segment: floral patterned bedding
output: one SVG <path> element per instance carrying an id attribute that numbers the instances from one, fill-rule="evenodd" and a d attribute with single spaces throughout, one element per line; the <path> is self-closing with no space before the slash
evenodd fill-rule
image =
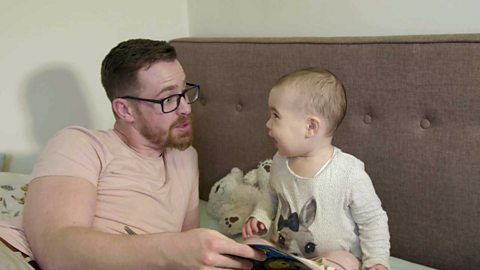
<path id="1" fill-rule="evenodd" d="M 30 180 L 30 176 L 25 174 L 21 174 L 8 172 L 0 172 L 0 216 L 6 216 L 13 217 L 19 215 L 23 209 L 25 197 L 25 194 L 28 188 L 28 184 Z"/>

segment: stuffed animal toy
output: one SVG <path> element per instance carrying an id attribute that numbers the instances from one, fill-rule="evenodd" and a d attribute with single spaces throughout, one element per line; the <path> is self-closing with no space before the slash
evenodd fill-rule
<path id="1" fill-rule="evenodd" d="M 213 219 L 217 220 L 220 227 L 220 231 L 225 234 L 231 236 L 235 236 L 241 233 L 243 224 L 252 212 L 256 204 L 267 187 L 268 183 L 271 164 L 272 160 L 268 159 L 259 163 L 257 167 L 246 174 L 238 168 L 232 168 L 228 174 L 214 184 L 209 194 L 209 198 L 207 206 L 207 212 Z"/>

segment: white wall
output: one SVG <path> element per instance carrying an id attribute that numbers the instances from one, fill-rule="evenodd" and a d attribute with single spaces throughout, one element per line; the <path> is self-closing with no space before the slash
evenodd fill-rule
<path id="1" fill-rule="evenodd" d="M 96 129 L 109 129 L 113 123 L 113 117 L 109 103 L 100 82 L 100 64 L 103 58 L 113 46 L 126 39 L 139 37 L 168 40 L 173 38 L 188 36 L 187 2 L 183 0 L 146 0 L 128 1 L 106 0 L 99 1 L 87 0 L 83 1 L 27 0 L 18 1 L 0 0 L 0 151 L 7 152 L 9 159 L 8 165 L 3 169 L 16 172 L 30 172 L 35 158 L 46 142 L 58 129 L 71 124 L 77 124 Z"/>
<path id="2" fill-rule="evenodd" d="M 229 37 L 248 36 L 275 36 L 279 37 L 294 36 L 367 36 L 390 35 L 435 34 L 458 33 L 480 33 L 480 27 L 480 1 L 472 0 L 461 0 L 457 1 L 447 0 L 200 0 L 188 0 L 190 36 L 214 37 L 225 36 Z"/>

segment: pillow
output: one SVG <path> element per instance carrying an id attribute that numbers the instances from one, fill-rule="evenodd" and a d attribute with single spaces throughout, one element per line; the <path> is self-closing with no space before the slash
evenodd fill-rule
<path id="1" fill-rule="evenodd" d="M 23 210 L 25 195 L 28 188 L 28 184 L 31 180 L 30 175 L 8 172 L 0 172 L 0 216 L 14 217 L 20 215 Z"/>

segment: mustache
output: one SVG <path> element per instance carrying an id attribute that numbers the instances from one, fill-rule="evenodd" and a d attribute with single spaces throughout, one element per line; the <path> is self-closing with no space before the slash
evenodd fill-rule
<path id="1" fill-rule="evenodd" d="M 172 128 L 174 126 L 186 124 L 184 123 L 191 123 L 193 119 L 192 114 L 190 114 L 185 116 L 181 116 L 172 124 Z"/>

